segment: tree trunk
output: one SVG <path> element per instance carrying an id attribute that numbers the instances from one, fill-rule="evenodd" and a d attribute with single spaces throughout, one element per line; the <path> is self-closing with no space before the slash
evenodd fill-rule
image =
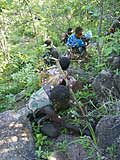
<path id="1" fill-rule="evenodd" d="M 102 36 L 101 35 L 102 26 L 103 14 L 103 0 L 100 0 L 99 6 L 100 8 L 100 16 L 98 28 L 98 37 Z M 98 58 L 98 64 L 101 64 L 102 60 L 102 45 L 100 41 L 98 41 L 97 44 Z"/>

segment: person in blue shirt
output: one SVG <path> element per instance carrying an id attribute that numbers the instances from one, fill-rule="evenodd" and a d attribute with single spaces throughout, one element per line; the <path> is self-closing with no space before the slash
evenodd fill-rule
<path id="1" fill-rule="evenodd" d="M 75 29 L 75 33 L 73 34 L 68 38 L 67 45 L 70 50 L 71 53 L 69 54 L 73 53 L 71 54 L 78 54 L 79 56 L 83 56 L 83 55 L 86 51 L 86 46 L 84 42 L 83 42 L 81 38 L 82 38 L 82 34 L 83 30 L 80 26 Z"/>
<path id="2" fill-rule="evenodd" d="M 77 27 L 75 30 L 75 34 L 74 32 L 71 36 L 70 35 L 67 42 L 67 46 L 70 48 L 74 48 L 75 47 L 80 48 L 78 47 L 84 46 L 84 42 L 81 40 L 83 29 L 81 27 Z"/>

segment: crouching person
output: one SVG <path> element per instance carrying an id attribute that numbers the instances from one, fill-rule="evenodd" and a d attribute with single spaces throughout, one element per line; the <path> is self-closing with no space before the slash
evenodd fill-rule
<path id="1" fill-rule="evenodd" d="M 60 85 L 53 86 L 51 85 L 46 85 L 41 88 L 35 93 L 33 93 L 29 101 L 28 107 L 31 112 L 32 112 L 34 116 L 37 120 L 39 124 L 43 124 L 41 131 L 48 136 L 53 137 L 57 136 L 61 127 L 67 128 L 69 130 L 79 133 L 79 129 L 76 127 L 72 125 L 67 123 L 59 116 L 55 113 L 61 110 L 65 110 L 65 108 L 69 105 L 67 105 L 70 99 L 70 94 L 69 90 L 66 86 Z M 48 121 L 53 123 L 45 124 L 44 125 L 45 120 L 50 120 Z M 52 130 L 50 133 L 51 128 L 52 126 Z"/>
<path id="2" fill-rule="evenodd" d="M 55 65 L 57 66 L 54 66 L 54 68 L 52 68 L 46 71 L 46 73 L 42 74 L 42 84 L 44 85 L 48 84 L 53 85 L 62 85 L 70 87 L 74 92 L 76 92 L 82 89 L 82 87 L 83 87 L 81 82 L 75 79 L 73 76 L 69 75 L 68 71 L 67 71 L 69 67 L 70 63 L 70 59 L 67 57 L 61 57 L 59 60 L 59 66 Z M 61 71 L 60 69 L 61 67 Z"/>
<path id="3" fill-rule="evenodd" d="M 82 38 L 83 33 L 83 29 L 81 27 L 77 27 L 75 30 L 75 33 L 70 36 L 69 37 L 67 41 L 68 51 L 68 56 L 72 59 L 79 59 L 83 58 L 86 54 L 86 48 L 85 44 L 82 40 L 81 38 Z"/>
<path id="4" fill-rule="evenodd" d="M 42 58 L 43 58 L 45 64 L 50 67 L 51 66 L 55 65 L 56 64 L 55 60 L 51 59 L 54 58 L 58 59 L 59 58 L 59 54 L 55 46 L 54 46 L 52 41 L 50 40 L 46 40 L 44 43 L 45 48 L 46 46 L 47 52 L 43 54 Z"/>

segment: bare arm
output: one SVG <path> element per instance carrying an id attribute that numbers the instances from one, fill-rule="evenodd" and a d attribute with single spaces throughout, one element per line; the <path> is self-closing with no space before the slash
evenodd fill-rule
<path id="1" fill-rule="evenodd" d="M 47 115 L 48 115 L 49 118 L 56 123 L 61 126 L 66 128 L 75 132 L 80 133 L 80 129 L 77 127 L 73 125 L 66 123 L 62 118 L 58 117 L 58 116 L 55 112 L 51 107 L 46 107 L 41 111 L 44 113 Z"/>
<path id="2" fill-rule="evenodd" d="M 63 125 L 63 120 L 59 117 L 58 116 L 52 108 L 53 107 L 48 107 L 50 106 L 43 108 L 41 112 L 45 114 L 53 121 L 60 124 L 61 125 Z"/>

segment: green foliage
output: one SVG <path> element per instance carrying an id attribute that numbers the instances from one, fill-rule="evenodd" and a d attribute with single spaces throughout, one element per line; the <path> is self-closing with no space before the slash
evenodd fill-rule
<path id="1" fill-rule="evenodd" d="M 109 147 L 107 147 L 106 151 L 109 155 L 111 158 L 112 159 L 116 159 L 117 158 L 116 155 L 116 150 L 117 152 L 115 144 L 113 144 Z"/>
<path id="2" fill-rule="evenodd" d="M 69 145 L 78 143 L 82 145 L 85 150 L 86 150 L 89 157 L 92 157 L 95 151 L 95 149 L 92 145 L 91 141 L 88 137 L 84 136 L 79 137 L 81 138 L 72 141 L 68 143 L 68 142 L 64 140 L 65 141 L 57 143 L 57 147 L 59 151 L 61 151 L 65 152 L 67 148 Z"/>
<path id="3" fill-rule="evenodd" d="M 80 144 L 82 144 L 83 148 L 85 148 L 86 149 L 89 156 L 92 156 L 95 150 L 96 149 L 92 147 L 91 144 L 90 140 L 85 136 L 81 137 L 80 138 Z"/>
<path id="4" fill-rule="evenodd" d="M 76 94 L 76 98 L 80 101 L 82 100 L 86 102 L 90 100 L 91 99 L 95 98 L 95 93 L 92 89 L 91 85 L 89 84 L 84 85 L 84 87 L 80 92 L 79 90 Z"/>
<path id="5" fill-rule="evenodd" d="M 113 35 L 108 36 L 104 38 L 103 38 L 105 42 L 104 41 L 104 45 L 103 52 L 104 58 L 108 57 L 112 52 L 113 51 L 117 53 L 118 54 L 120 54 L 120 43 L 119 32 L 117 32 Z M 108 42 L 109 40 L 109 44 Z"/>
<path id="6" fill-rule="evenodd" d="M 114 70 L 114 74 L 116 75 L 120 75 L 120 70 L 119 69 L 115 69 L 117 70 Z"/>
<path id="7" fill-rule="evenodd" d="M 6 1 L 10 6 L 12 4 L 13 0 L 6 0 Z"/>
<path id="8" fill-rule="evenodd" d="M 57 143 L 57 149 L 60 151 L 65 152 L 68 145 L 68 142 L 65 140 L 62 142 Z"/>
<path id="9" fill-rule="evenodd" d="M 51 151 L 50 147 L 52 144 L 52 142 L 46 138 L 48 137 L 46 136 L 45 136 L 41 133 L 40 132 L 40 127 L 36 125 L 33 123 L 33 126 L 32 124 L 35 139 L 36 143 L 36 153 L 38 158 L 41 158 L 46 159 L 50 154 L 51 152 L 50 149 Z"/>
<path id="10" fill-rule="evenodd" d="M 97 144 L 96 136 L 94 130 L 89 122 L 88 121 L 87 125 L 90 131 L 94 144 Z"/>
<path id="11" fill-rule="evenodd" d="M 28 0 L 27 1 L 21 0 L 22 1 L 4 0 L 0 0 L 0 32 L 0 44 L 5 44 L 0 46 L 0 112 L 9 109 L 16 109 L 16 103 L 15 98 L 16 94 L 25 89 L 25 98 L 27 98 L 36 90 L 41 86 L 40 81 L 40 76 L 39 71 L 43 66 L 43 62 L 41 57 L 45 50 L 43 45 L 44 41 L 48 38 L 52 39 L 60 54 L 63 54 L 67 52 L 67 47 L 62 45 L 60 41 L 61 34 L 66 31 L 68 27 L 72 27 L 73 31 L 77 26 L 82 26 L 85 32 L 91 30 L 93 34 L 92 42 L 91 47 L 87 49 L 88 51 L 88 62 L 84 66 L 85 71 L 91 72 L 93 76 L 96 76 L 101 70 L 106 68 L 106 60 L 113 50 L 118 54 L 120 54 L 120 43 L 119 32 L 117 32 L 111 36 L 104 36 L 104 32 L 108 30 L 114 18 L 119 15 L 119 9 L 120 3 L 118 0 L 114 1 L 107 0 L 103 2 L 103 6 L 104 12 L 102 23 L 102 31 L 100 36 L 97 35 L 98 31 L 98 27 L 100 19 L 99 5 L 99 1 L 95 0 L 90 1 L 86 0 L 78 1 L 80 0 L 52 0 L 50 1 L 46 0 L 42 1 L 36 0 L 32 1 Z M 86 84 L 87 77 L 85 80 L 80 77 L 77 78 L 82 80 L 84 84 L 84 88 L 80 91 L 75 94 L 78 101 L 86 106 L 89 104 L 90 108 L 88 106 L 88 117 L 95 116 L 98 118 L 102 115 L 112 114 L 111 113 L 115 114 L 110 106 L 104 105 L 98 107 L 94 104 L 95 94 L 93 90 L 91 85 Z M 49 154 L 51 144 L 45 136 L 40 133 L 39 129 L 35 129 L 35 135 L 37 151 L 38 157 L 47 158 Z M 67 120 L 74 124 L 79 125 L 81 122 L 80 116 L 75 108 L 71 107 L 70 109 L 59 114 L 71 118 Z M 97 41 L 100 45 L 102 53 L 102 63 L 98 65 L 98 52 L 96 43 Z M 81 143 L 86 149 L 89 148 L 89 144 L 85 137 L 80 139 Z M 85 124 L 85 128 L 88 125 L 90 131 L 91 133 L 95 144 L 96 142 L 96 138 L 93 130 L 91 125 Z M 59 149 L 64 150 L 67 144 L 64 142 L 59 145 Z M 115 74 L 120 74 L 120 70 L 114 70 Z M 113 101 L 112 96 L 109 100 Z M 93 153 L 91 149 L 90 155 Z M 66 130 L 62 131 L 66 133 Z"/>

